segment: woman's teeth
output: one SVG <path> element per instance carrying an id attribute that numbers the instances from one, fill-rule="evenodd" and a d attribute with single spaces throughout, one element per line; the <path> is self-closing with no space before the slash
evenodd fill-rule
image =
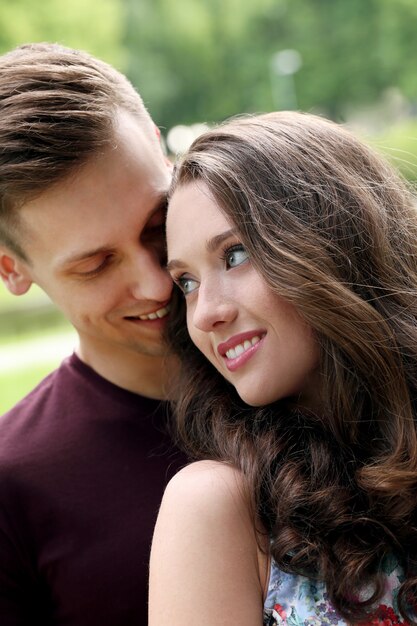
<path id="1" fill-rule="evenodd" d="M 226 355 L 228 359 L 232 359 L 236 358 L 242 354 L 260 341 L 260 336 L 255 336 L 250 340 L 246 340 L 241 344 L 236 345 L 235 347 L 230 349 L 226 351 Z"/>

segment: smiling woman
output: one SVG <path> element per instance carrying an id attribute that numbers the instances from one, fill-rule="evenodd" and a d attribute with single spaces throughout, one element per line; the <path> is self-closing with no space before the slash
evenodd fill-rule
<path id="1" fill-rule="evenodd" d="M 170 257 L 169 268 L 173 279 L 186 296 L 187 325 L 191 340 L 195 345 L 227 380 L 231 382 L 243 400 L 253 406 L 264 405 L 282 398 L 297 396 L 304 406 L 309 406 L 320 391 L 318 377 L 319 347 L 311 328 L 297 312 L 294 306 L 272 291 L 251 262 L 247 251 L 231 224 L 214 199 L 205 183 L 196 182 L 180 186 L 171 198 L 167 222 L 168 245 Z M 186 237 L 193 223 L 192 237 Z"/>
<path id="2" fill-rule="evenodd" d="M 312 115 L 282 112 L 233 120 L 198 137 L 177 166 L 171 191 L 167 220 L 168 268 L 177 287 L 172 304 L 169 339 L 183 366 L 173 393 L 179 435 L 190 454 L 200 461 L 177 475 L 167 488 L 156 528 L 151 563 L 150 596 L 150 626 L 191 624 L 196 615 L 212 626 L 233 622 L 246 626 L 276 624 L 374 624 L 389 618 L 390 623 L 416 624 L 417 554 L 417 214 L 412 193 L 389 165 L 342 127 Z"/>

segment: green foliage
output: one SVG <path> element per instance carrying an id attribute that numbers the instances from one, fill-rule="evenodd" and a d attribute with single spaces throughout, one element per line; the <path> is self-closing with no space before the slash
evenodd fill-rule
<path id="1" fill-rule="evenodd" d="M 167 127 L 180 123 L 220 120 L 239 111 L 250 110 L 253 86 L 249 82 L 259 69 L 259 58 L 251 60 L 248 28 L 255 15 L 276 3 L 276 0 L 261 0 L 254 5 L 250 2 L 207 0 L 203 2 L 162 0 L 139 3 L 131 0 L 126 3 L 127 43 L 130 61 L 126 71 L 148 104 L 157 123 Z M 264 77 L 268 82 L 268 65 L 261 60 Z"/>
<path id="2" fill-rule="evenodd" d="M 18 45 L 28 42 L 38 42 L 43 41 L 56 42 L 73 47 L 86 50 L 110 62 L 119 67 L 123 67 L 124 57 L 123 48 L 121 44 L 123 23 L 123 11 L 122 0 L 58 0 L 4 0 L 0 7 L 0 54 Z"/>
<path id="3" fill-rule="evenodd" d="M 386 130 L 383 134 L 378 135 L 372 142 L 375 148 L 384 153 L 389 159 L 402 173 L 410 182 L 417 183 L 417 120 L 412 120 L 404 123 L 395 125 Z"/>
<path id="4" fill-rule="evenodd" d="M 417 56 L 417 3 L 413 0 L 263 0 L 199 0 L 45 0 L 4 0 L 0 7 L 0 53 L 25 41 L 48 40 L 86 49 L 126 72 L 141 93 L 158 125 L 167 129 L 179 123 L 214 122 L 242 112 L 259 112 L 291 106 L 290 91 L 295 89 L 295 106 L 303 110 L 318 111 L 342 122 L 352 108 L 379 103 L 387 89 L 396 88 L 415 106 L 417 90 L 415 63 Z M 271 66 L 272 56 L 282 49 L 296 49 L 302 56 L 302 66 L 293 77 L 279 75 Z"/>
<path id="5" fill-rule="evenodd" d="M 376 103 L 388 88 L 397 87 L 408 98 L 415 102 L 417 90 L 415 64 L 417 53 L 417 3 L 413 0 L 274 0 L 259 0 L 255 3 L 245 0 L 202 0 L 198 2 L 191 0 L 125 0 L 126 16 L 126 46 L 129 51 L 128 74 L 143 95 L 157 123 L 168 128 L 177 123 L 212 122 L 242 112 L 258 112 L 286 106 L 292 78 L 277 75 L 271 69 L 271 58 L 277 51 L 290 48 L 300 52 L 304 64 L 294 77 L 298 108 L 323 112 L 336 120 L 345 120 L 346 108 Z"/>

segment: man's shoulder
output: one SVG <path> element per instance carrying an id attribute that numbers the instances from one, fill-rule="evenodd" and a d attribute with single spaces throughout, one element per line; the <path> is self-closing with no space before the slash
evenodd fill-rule
<path id="1" fill-rule="evenodd" d="M 55 370 L 46 376 L 26 395 L 5 413 L 0 416 L 0 433 L 4 424 L 19 418 L 20 416 L 32 411 L 32 408 L 42 402 L 43 399 L 49 395 L 54 383 L 58 370 Z"/>
<path id="2" fill-rule="evenodd" d="M 4 423 L 17 419 L 18 417 L 32 412 L 35 408 L 39 409 L 45 402 L 56 388 L 68 374 L 69 367 L 68 364 L 69 359 L 65 359 L 60 366 L 51 372 L 46 376 L 26 395 L 4 414 L 0 416 L 0 431 Z"/>
<path id="3" fill-rule="evenodd" d="M 0 458 L 5 459 L 10 453 L 15 441 L 21 448 L 31 444 L 29 437 L 34 430 L 39 430 L 40 424 L 44 423 L 45 415 L 48 411 L 47 409 L 50 397 L 56 384 L 56 380 L 59 375 L 59 368 L 52 372 L 43 379 L 25 396 L 15 405 L 0 417 Z"/>
<path id="4" fill-rule="evenodd" d="M 62 361 L 60 365 L 42 380 L 25 396 L 15 405 L 0 417 L 0 437 L 5 430 L 13 429 L 13 425 L 16 425 L 27 420 L 39 421 L 42 416 L 53 414 L 58 411 L 62 415 L 68 411 L 76 415 L 79 411 L 79 407 L 84 405 L 89 406 L 96 402 L 96 396 L 101 395 L 106 388 L 106 380 L 102 380 L 73 354 Z"/>
<path id="5" fill-rule="evenodd" d="M 63 360 L 61 365 L 40 381 L 38 385 L 9 410 L 0 417 L 0 466 L 7 463 L 7 459 L 19 458 L 20 454 L 25 455 L 33 453 L 42 442 L 47 442 L 55 427 L 54 425 L 64 413 L 66 404 L 66 387 L 70 393 L 71 383 L 67 386 L 67 382 L 71 379 L 71 372 L 70 358 Z"/>
<path id="6" fill-rule="evenodd" d="M 83 446 L 93 439 L 98 428 L 102 432 L 106 424 L 118 424 L 117 430 L 120 434 L 126 430 L 135 432 L 141 428 L 142 440 L 147 436 L 155 438 L 159 432 L 158 425 L 167 411 L 162 402 L 142 397 L 118 387 L 100 376 L 81 361 L 75 354 L 62 361 L 60 366 L 45 378 L 28 394 L 6 413 L 0 417 L 0 470 L 20 459 L 31 465 L 45 458 L 54 458 L 63 450 L 75 449 L 81 442 Z M 163 440 L 162 434 L 157 440 Z"/>

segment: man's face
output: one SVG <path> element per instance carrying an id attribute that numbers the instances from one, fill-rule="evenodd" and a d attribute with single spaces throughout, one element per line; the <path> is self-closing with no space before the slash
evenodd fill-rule
<path id="1" fill-rule="evenodd" d="M 160 356 L 164 351 L 161 336 L 171 295 L 171 279 L 162 267 L 165 254 L 164 230 L 165 214 L 165 197 L 170 181 L 170 170 L 157 143 L 148 136 L 134 117 L 121 111 L 113 147 L 92 160 L 70 179 L 57 185 L 20 209 L 24 238 L 23 247 L 31 262 L 24 269 L 31 281 L 38 284 L 64 313 L 79 333 L 81 353 L 89 360 L 95 353 L 106 354 L 125 350 L 151 356 Z"/>

